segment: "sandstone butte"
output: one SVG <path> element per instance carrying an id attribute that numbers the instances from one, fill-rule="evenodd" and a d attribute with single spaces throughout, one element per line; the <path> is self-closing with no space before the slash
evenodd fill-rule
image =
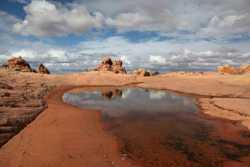
<path id="1" fill-rule="evenodd" d="M 2 67 L 7 69 L 10 70 L 24 72 L 31 72 L 45 74 L 50 74 L 50 71 L 42 64 L 39 65 L 37 69 L 37 70 L 32 69 L 29 63 L 20 56 L 18 57 L 14 57 L 8 60 L 6 64 L 2 65 Z"/>
<path id="2" fill-rule="evenodd" d="M 227 65 L 222 65 L 224 66 L 219 66 L 217 69 L 218 72 L 224 74 L 239 74 L 250 73 L 250 65 L 243 65 L 239 67 L 238 68 L 233 66 Z"/>
<path id="3" fill-rule="evenodd" d="M 10 60 L 0 71 L 0 114 L 5 114 L 0 119 L 0 129 L 4 141 L 0 141 L 3 145 L 0 149 L 0 167 L 14 167 L 18 166 L 31 167 L 37 166 L 41 167 L 54 166 L 66 167 L 71 166 L 99 167 L 122 166 L 120 167 L 135 166 L 139 166 L 128 159 L 121 159 L 119 152 L 119 146 L 114 137 L 104 132 L 100 119 L 100 114 L 97 112 L 87 112 L 87 110 L 81 110 L 62 102 L 61 98 L 64 92 L 77 87 L 102 86 L 132 86 L 165 90 L 170 90 L 193 96 L 195 97 L 201 113 L 210 117 L 210 119 L 217 119 L 230 120 L 236 122 L 232 126 L 240 125 L 250 129 L 250 81 L 249 66 L 239 67 L 245 72 L 240 72 L 227 66 L 218 70 L 220 72 L 172 72 L 146 77 L 144 75 L 128 74 L 120 61 L 118 62 L 108 59 L 104 61 L 97 67 L 97 71 L 93 71 L 67 74 L 55 74 L 45 75 L 37 73 L 33 73 L 29 65 L 21 57 Z M 250 164 L 250 158 L 246 157 L 245 159 L 237 162 L 226 162 L 239 166 L 244 166 L 243 162 Z M 108 99 L 114 96 L 119 96 L 119 92 L 107 93 L 103 92 Z M 18 126 L 11 129 L 12 125 L 18 123 Z M 47 71 L 42 66 L 41 71 Z"/>

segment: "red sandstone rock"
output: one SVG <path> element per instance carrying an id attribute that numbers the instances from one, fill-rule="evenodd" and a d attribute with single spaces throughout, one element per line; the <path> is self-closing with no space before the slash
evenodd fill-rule
<path id="1" fill-rule="evenodd" d="M 250 73 L 250 65 L 243 65 L 240 67 L 243 73 Z"/>
<path id="2" fill-rule="evenodd" d="M 13 89 L 13 87 L 5 83 L 1 82 L 0 83 L 0 89 Z"/>
<path id="3" fill-rule="evenodd" d="M 239 68 L 228 65 L 223 65 L 225 66 L 220 66 L 217 68 L 217 72 L 224 74 L 240 74 L 249 73 L 250 71 L 250 65 L 243 65 L 239 67 Z"/>
<path id="4" fill-rule="evenodd" d="M 145 69 L 142 68 L 138 69 L 134 71 L 133 70 L 133 74 L 140 76 L 152 76 L 151 72 L 150 72 Z"/>
<path id="5" fill-rule="evenodd" d="M 114 61 L 110 58 L 109 57 L 105 57 L 101 62 L 102 63 L 98 65 L 96 69 L 98 71 L 110 71 L 116 73 L 121 73 L 125 74 L 126 73 L 126 69 L 123 66 L 123 62 L 120 60 L 114 60 Z"/>
<path id="6" fill-rule="evenodd" d="M 101 64 L 106 64 L 112 66 L 113 64 L 113 62 L 111 58 L 107 57 L 105 57 L 104 59 L 103 57 Z"/>
<path id="7" fill-rule="evenodd" d="M 31 68 L 31 67 L 28 62 L 26 62 L 20 55 L 19 57 L 15 57 L 8 60 L 7 63 L 2 65 L 2 67 L 7 69 L 16 71 L 25 72 L 32 72 L 36 73 L 36 72 L 44 74 L 50 74 L 50 71 L 42 64 L 39 65 L 37 69 L 37 71 Z"/>
<path id="8" fill-rule="evenodd" d="M 8 60 L 7 64 L 3 67 L 5 67 L 11 70 L 25 72 L 33 72 L 33 71 L 29 64 L 21 57 L 15 57 L 13 58 Z"/>
<path id="9" fill-rule="evenodd" d="M 217 68 L 217 72 L 224 74 L 242 74 L 242 70 L 239 68 L 234 67 L 229 65 L 222 65 L 224 66 L 220 66 Z"/>
<path id="10" fill-rule="evenodd" d="M 43 74 L 50 74 L 50 71 L 42 64 L 40 64 L 37 69 L 37 72 Z"/>

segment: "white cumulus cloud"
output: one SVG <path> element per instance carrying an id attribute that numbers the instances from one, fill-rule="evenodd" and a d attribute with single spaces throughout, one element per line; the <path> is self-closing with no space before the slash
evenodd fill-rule
<path id="1" fill-rule="evenodd" d="M 58 36 L 70 34 L 72 33 L 77 34 L 81 33 L 91 28 L 96 27 L 101 27 L 103 23 L 103 18 L 102 14 L 97 12 L 92 14 L 82 5 L 76 5 L 72 4 L 68 6 L 64 6 L 60 4 L 55 4 L 46 0 L 36 1 L 38 0 L 34 0 L 25 7 L 26 16 L 24 20 L 15 24 L 14 27 L 14 31 L 21 34 L 25 35 L 46 36 Z"/>
<path id="2" fill-rule="evenodd" d="M 120 31 L 155 31 L 165 33 L 171 33 L 188 32 L 196 36 L 221 37 L 244 33 L 250 33 L 250 1 L 248 0 L 208 0 L 146 0 L 135 0 L 131 1 L 117 0 L 116 1 L 110 0 L 93 0 L 89 1 L 83 0 L 76 0 L 70 3 L 62 3 L 45 0 L 32 0 L 31 3 L 27 4 L 24 9 L 26 14 L 25 18 L 14 25 L 14 31 L 23 35 L 46 36 L 64 36 L 70 34 L 80 34 L 92 28 L 114 28 Z"/>
<path id="3" fill-rule="evenodd" d="M 162 63 L 163 65 L 166 64 L 166 58 L 165 58 L 161 56 L 156 56 L 150 55 L 150 57 L 149 58 L 151 63 L 157 64 L 161 65 Z"/>
<path id="4" fill-rule="evenodd" d="M 212 37 L 219 36 L 224 36 L 232 34 L 246 33 L 250 33 L 250 13 L 244 13 L 246 14 L 236 15 L 229 15 L 222 17 L 215 16 L 211 18 L 210 22 L 209 22 L 208 26 L 201 30 L 201 34 L 209 36 L 214 36 Z"/>
<path id="5" fill-rule="evenodd" d="M 117 0 L 116 1 L 110 0 L 94 0 L 88 1 L 82 0 L 78 0 L 78 2 L 82 2 L 88 9 L 95 11 L 99 11 L 104 14 L 107 19 L 107 24 L 123 31 L 137 30 L 142 31 L 151 31 L 170 32 L 187 31 L 199 35 L 205 35 L 214 37 L 227 35 L 231 35 L 239 33 L 250 33 L 250 23 L 249 19 L 250 9 L 250 0 L 175 0 L 135 0 L 131 1 Z"/>

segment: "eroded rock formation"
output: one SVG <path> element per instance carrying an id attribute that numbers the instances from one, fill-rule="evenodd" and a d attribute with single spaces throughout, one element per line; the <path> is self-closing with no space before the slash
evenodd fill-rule
<path id="1" fill-rule="evenodd" d="M 133 70 L 133 74 L 140 76 L 146 76 L 144 77 L 150 76 L 154 76 L 159 74 L 159 72 L 152 72 L 147 70 L 143 68 L 139 68 L 141 69 L 138 69 L 134 71 Z"/>
<path id="2" fill-rule="evenodd" d="M 250 73 L 250 65 L 243 65 L 240 67 L 242 72 L 245 73 Z"/>
<path id="3" fill-rule="evenodd" d="M 43 74 L 50 74 L 50 71 L 42 64 L 40 64 L 37 69 L 37 72 Z"/>
<path id="4" fill-rule="evenodd" d="M 10 59 L 6 62 L 8 63 L 2 66 L 4 67 L 11 70 L 25 72 L 33 72 L 33 71 L 29 64 L 21 57 L 15 57 Z"/>
<path id="5" fill-rule="evenodd" d="M 250 71 L 250 65 L 243 65 L 239 67 L 236 67 L 228 65 L 222 65 L 224 66 L 220 66 L 217 68 L 217 72 L 224 74 L 240 74 L 249 73 Z"/>
<path id="6" fill-rule="evenodd" d="M 120 60 L 112 60 L 111 58 L 107 57 L 106 57 L 102 59 L 101 64 L 99 64 L 95 70 L 100 71 L 110 71 L 116 73 L 120 73 L 124 74 L 127 73 L 125 67 L 123 67 L 123 62 Z"/>
<path id="7" fill-rule="evenodd" d="M 151 76 L 151 73 L 145 69 L 141 68 L 139 69 L 138 69 L 134 71 L 133 70 L 133 74 L 140 76 Z"/>
<path id="8" fill-rule="evenodd" d="M 50 71 L 42 64 L 39 65 L 37 69 L 37 71 L 31 68 L 30 64 L 20 56 L 19 57 L 15 57 L 8 60 L 7 63 L 2 65 L 2 69 L 3 68 L 14 71 L 27 72 L 31 72 L 45 74 L 50 74 Z"/>
<path id="9" fill-rule="evenodd" d="M 18 75 L 14 75 L 8 72 L 9 71 L 5 71 L 1 73 L 0 82 L 0 147 L 8 141 L 12 137 L 21 130 L 28 124 L 35 119 L 37 115 L 43 111 L 47 106 L 47 105 L 43 97 L 48 94 L 48 93 L 51 88 L 46 83 L 41 83 L 33 78 L 28 76 L 24 77 L 23 74 Z"/>

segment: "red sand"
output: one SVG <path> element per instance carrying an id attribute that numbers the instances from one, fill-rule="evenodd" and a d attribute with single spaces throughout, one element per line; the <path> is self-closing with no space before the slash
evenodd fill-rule
<path id="1" fill-rule="evenodd" d="M 0 149 L 0 167 L 13 167 L 20 166 L 25 167 L 70 166 L 74 167 L 81 166 L 87 167 L 124 166 L 133 166 L 129 160 L 123 161 L 120 156 L 117 143 L 115 138 L 103 131 L 98 112 L 87 112 L 63 103 L 60 96 L 67 90 L 60 88 L 51 93 L 47 100 L 49 106 L 35 121 L 30 124 Z M 116 85 L 118 86 L 135 83 L 142 83 L 137 86 L 147 88 L 151 88 L 172 90 L 185 93 L 197 95 L 199 100 L 199 104 L 201 107 L 201 111 L 212 116 L 234 120 L 236 120 L 250 129 L 250 117 L 248 114 L 250 95 L 250 74 L 246 75 L 222 75 L 215 73 L 206 73 L 202 74 L 192 73 L 175 73 L 165 74 L 153 77 L 139 77 L 131 75 L 117 75 L 109 73 L 103 73 L 93 72 L 62 75 L 40 75 L 17 73 L 11 73 L 0 70 L 0 82 L 14 84 L 15 87 L 21 85 L 34 84 L 37 91 L 43 84 L 56 87 L 67 85 L 83 86 L 104 85 Z M 241 164 L 234 162 L 226 162 L 225 167 L 241 166 Z M 221 133 L 231 134 L 226 132 L 227 128 L 222 128 Z M 243 161 L 249 162 L 248 157 Z M 18 89 L 23 89 L 19 86 Z"/>
<path id="2" fill-rule="evenodd" d="M 118 147 L 115 138 L 103 131 L 98 112 L 92 112 L 84 111 L 72 106 L 63 103 L 61 99 L 62 94 L 67 90 L 61 88 L 52 92 L 48 98 L 48 108 L 34 121 L 30 124 L 22 131 L 1 148 L 0 157 L 0 167 L 15 167 L 19 166 L 28 167 L 43 167 L 47 166 L 56 167 L 70 167 L 68 166 L 77 167 L 92 167 L 129 166 L 133 166 L 130 161 L 121 159 L 118 151 Z"/>

